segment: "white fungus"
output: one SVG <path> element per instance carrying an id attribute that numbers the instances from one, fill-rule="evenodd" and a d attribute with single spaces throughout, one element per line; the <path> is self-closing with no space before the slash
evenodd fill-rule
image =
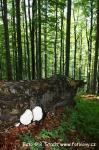
<path id="1" fill-rule="evenodd" d="M 26 125 L 30 124 L 33 118 L 33 117 L 32 113 L 30 109 L 27 109 L 20 117 L 20 122 L 25 125 Z"/>
<path id="2" fill-rule="evenodd" d="M 43 112 L 41 107 L 40 106 L 36 106 L 32 111 L 33 115 L 33 121 L 40 121 L 43 117 Z"/>

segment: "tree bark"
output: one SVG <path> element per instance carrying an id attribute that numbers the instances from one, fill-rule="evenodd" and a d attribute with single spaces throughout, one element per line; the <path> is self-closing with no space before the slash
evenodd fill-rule
<path id="1" fill-rule="evenodd" d="M 81 80 L 82 76 L 82 31 L 81 31 L 79 39 L 81 40 L 79 42 L 80 48 L 79 61 L 79 80 Z"/>
<path id="2" fill-rule="evenodd" d="M 18 75 L 18 80 L 21 80 L 22 78 L 23 68 L 22 55 L 22 48 L 21 35 L 21 28 L 20 15 L 20 0 L 16 0 L 16 19 L 17 25 L 16 23 L 17 27 L 16 25 L 17 29 L 17 39 L 18 53 L 18 74 L 17 77 Z"/>
<path id="3" fill-rule="evenodd" d="M 55 36 L 54 49 L 54 74 L 57 74 L 57 26 L 58 28 L 57 23 L 58 17 L 57 13 L 58 9 L 58 0 L 56 0 L 56 10 L 55 11 L 56 15 L 55 13 L 56 17 L 56 22 L 55 33 L 56 31 Z"/>
<path id="4" fill-rule="evenodd" d="M 95 53 L 94 64 L 94 68 L 93 81 L 93 93 L 97 92 L 96 91 L 97 82 L 97 78 L 98 74 L 97 76 L 98 70 L 97 72 L 98 62 L 99 48 L 99 0 L 97 0 L 97 21 L 96 34 L 96 38 L 95 49 Z"/>
<path id="5" fill-rule="evenodd" d="M 74 80 L 65 76 L 52 76 L 51 78 L 39 80 L 25 81 L 20 80 L 22 81 L 18 82 L 7 82 L 1 81 L 0 84 L 0 119 L 3 123 L 3 121 L 7 121 L 7 123 L 14 121 L 18 121 L 18 119 L 23 112 L 27 109 L 32 109 L 36 106 L 41 106 L 46 112 L 50 111 L 54 111 L 55 108 L 61 106 L 67 105 L 69 106 L 73 106 L 75 103 L 74 98 L 77 92 L 77 89 L 85 84 L 83 81 L 78 80 Z"/>
<path id="6" fill-rule="evenodd" d="M 99 96 L 99 60 L 98 63 L 98 88 L 97 93 Z"/>
<path id="7" fill-rule="evenodd" d="M 63 34 L 64 30 L 63 32 L 64 27 L 63 29 L 63 23 L 64 11 L 64 7 L 60 8 L 62 9 L 61 12 L 61 45 L 60 58 L 60 74 L 64 74 L 64 65 L 63 67 L 64 61 L 64 41 L 63 43 L 64 39 L 64 32 Z"/>
<path id="8" fill-rule="evenodd" d="M 38 15 L 39 23 L 38 27 L 39 25 L 38 30 L 38 51 L 39 61 L 38 65 L 39 67 L 38 72 L 38 76 L 40 80 L 42 77 L 42 66 L 41 53 L 41 0 L 38 0 Z"/>
<path id="9" fill-rule="evenodd" d="M 90 92 L 91 88 L 91 61 L 92 47 L 92 38 L 93 24 L 93 1 L 90 1 L 90 10 L 91 14 L 90 23 L 90 31 L 89 36 L 88 38 L 88 34 L 87 27 L 88 29 L 87 20 L 86 21 L 86 33 L 88 48 L 88 61 L 87 74 L 87 92 Z"/>
<path id="10" fill-rule="evenodd" d="M 8 25 L 7 12 L 7 0 L 3 0 L 3 9 L 2 16 L 3 14 L 2 19 L 3 17 L 4 31 L 5 42 L 6 56 L 6 64 L 7 78 L 8 80 L 12 80 L 12 72 L 11 61 L 10 54 L 9 41 L 9 36 Z"/>
<path id="11" fill-rule="evenodd" d="M 27 69 L 28 79 L 31 79 L 30 70 L 30 54 L 29 49 L 30 49 L 29 45 L 28 32 L 28 27 L 27 20 L 26 11 L 26 7 L 25 0 L 24 1 L 24 6 L 25 18 L 26 32 L 26 41 L 27 55 Z"/>
<path id="12" fill-rule="evenodd" d="M 67 13 L 67 21 L 66 34 L 66 60 L 65 73 L 66 76 L 69 76 L 69 68 L 70 54 L 70 33 L 71 19 L 71 5 L 72 1 L 70 0 L 68 0 Z"/>
<path id="13" fill-rule="evenodd" d="M 13 27 L 13 34 L 12 32 L 13 36 L 12 34 L 13 38 L 12 40 L 13 50 L 13 58 L 14 72 L 13 70 L 14 74 L 13 72 L 14 76 L 14 80 L 18 79 L 17 74 L 18 76 L 18 54 L 16 42 L 16 33 L 15 20 L 15 14 L 16 16 L 15 11 L 15 3 L 13 0 L 12 2 L 13 16 L 12 15 L 13 19 L 12 17 Z"/>
<path id="14" fill-rule="evenodd" d="M 37 6 L 36 0 L 34 0 L 32 4 L 32 22 L 31 35 L 31 51 L 32 57 L 31 55 L 32 65 L 32 79 L 35 79 L 35 75 L 36 77 L 35 73 L 36 69 L 35 68 L 35 55 L 36 45 L 35 47 L 36 43 L 35 45 L 36 41 L 35 43 L 35 37 L 36 23 L 35 25 L 36 18 L 35 20 L 36 14 L 36 10 L 34 10 L 38 7 Z"/>
<path id="15" fill-rule="evenodd" d="M 73 11 L 74 23 L 74 38 L 75 44 L 74 57 L 74 80 L 76 77 L 76 60 L 77 46 L 77 39 L 78 41 L 77 34 L 77 23 L 76 23 L 78 20 L 78 16 L 76 20 L 75 15 L 74 9 Z"/>
<path id="16" fill-rule="evenodd" d="M 44 69 L 45 73 L 45 78 L 47 78 L 47 0 L 45 2 L 46 9 L 45 14 L 45 19 L 44 32 L 44 48 L 45 62 L 45 71 Z"/>

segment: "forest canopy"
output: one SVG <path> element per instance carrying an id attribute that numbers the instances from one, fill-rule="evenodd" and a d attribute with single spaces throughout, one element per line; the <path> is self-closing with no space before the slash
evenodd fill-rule
<path id="1" fill-rule="evenodd" d="M 87 92 L 99 93 L 99 0 L 1 0 L 0 3 L 0 80 L 28 80 L 46 78 L 54 74 L 64 74 L 73 78 L 87 81 Z"/>

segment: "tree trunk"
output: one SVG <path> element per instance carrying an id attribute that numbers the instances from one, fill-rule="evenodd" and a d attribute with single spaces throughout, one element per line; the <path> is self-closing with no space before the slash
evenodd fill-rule
<path id="1" fill-rule="evenodd" d="M 35 27 L 36 27 L 35 23 L 36 19 L 35 20 L 36 13 L 35 8 L 37 7 L 36 4 L 37 6 L 36 0 L 34 0 L 32 4 L 32 16 L 33 14 L 32 18 L 32 22 L 31 35 L 31 53 L 32 57 L 31 55 L 32 65 L 32 79 L 35 79 Z"/>
<path id="2" fill-rule="evenodd" d="M 87 19 L 86 22 L 86 32 L 88 47 L 88 62 L 87 75 L 87 92 L 90 92 L 91 88 L 91 60 L 92 46 L 92 38 L 93 24 L 93 1 L 90 1 L 90 6 L 91 12 L 90 10 L 91 14 L 90 24 L 90 28 L 89 39 L 88 36 L 87 25 L 88 27 L 87 23 Z"/>
<path id="3" fill-rule="evenodd" d="M 55 32 L 56 30 L 55 36 L 54 49 L 54 74 L 57 74 L 57 22 L 58 18 L 57 18 L 58 4 L 58 0 L 56 0 L 56 11 L 55 9 L 56 17 L 56 23 Z"/>
<path id="4" fill-rule="evenodd" d="M 60 58 L 60 74 L 64 74 L 63 63 L 64 65 L 64 44 L 63 46 L 64 42 L 63 44 L 64 36 L 63 31 L 64 33 L 63 28 L 64 30 L 63 26 L 63 22 L 64 12 L 64 7 L 60 8 L 62 9 L 61 12 L 61 45 Z"/>
<path id="5" fill-rule="evenodd" d="M 25 19 L 23 15 L 22 22 L 22 26 L 24 34 L 22 40 L 23 38 L 22 42 L 23 40 L 23 47 L 24 51 L 23 56 L 23 79 L 28 79 L 28 71 L 26 70 L 28 70 L 27 66 L 28 68 L 27 63 L 27 51 L 26 38 L 26 34 L 25 23 Z"/>
<path id="6" fill-rule="evenodd" d="M 97 0 L 97 21 L 96 34 L 96 38 L 95 49 L 95 53 L 94 64 L 94 68 L 93 81 L 93 93 L 97 92 L 96 91 L 97 81 L 97 76 L 98 70 L 97 72 L 98 62 L 99 46 L 99 34 L 98 36 L 99 32 L 99 0 Z"/>
<path id="7" fill-rule="evenodd" d="M 21 29 L 20 16 L 20 0 L 16 0 L 16 21 L 17 25 L 16 23 L 17 27 L 16 25 L 17 31 L 17 39 L 18 53 L 18 74 L 17 77 L 18 75 L 18 80 L 21 80 L 22 78 L 23 68 L 22 55 L 22 48 L 21 35 Z"/>
<path id="8" fill-rule="evenodd" d="M 27 81 L 13 82 L 0 82 L 0 125 L 0 131 L 5 124 L 3 123 L 7 122 L 7 124 L 17 122 L 19 118 L 23 113 L 26 109 L 32 109 L 36 106 L 41 106 L 46 112 L 53 111 L 54 111 L 56 107 L 68 105 L 66 106 L 74 106 L 75 102 L 74 98 L 77 92 L 77 90 L 78 88 L 83 86 L 84 84 L 84 82 L 83 81 L 75 80 L 68 78 L 65 76 L 54 76 L 48 79 L 38 80 Z M 1 124 L 2 122 L 2 126 Z"/>
<path id="9" fill-rule="evenodd" d="M 40 80 L 42 77 L 42 66 L 41 53 L 41 0 L 38 0 L 38 20 L 39 18 L 38 22 L 39 20 L 38 24 L 39 23 L 38 27 L 39 25 L 38 30 L 38 52 L 39 60 L 38 67 L 39 65 L 38 73 L 39 71 L 38 75 Z"/>
<path id="10" fill-rule="evenodd" d="M 8 25 L 7 12 L 7 0 L 3 0 L 3 12 L 2 13 L 3 17 L 2 15 L 4 27 L 4 34 L 5 42 L 6 56 L 6 64 L 7 78 L 8 80 L 12 80 L 12 73 L 11 60 L 10 55 L 9 42 L 9 36 Z"/>
<path id="11" fill-rule="evenodd" d="M 36 41 L 36 77 L 38 80 L 39 76 L 39 57 L 38 44 L 38 4 L 36 2 L 36 27 L 35 31 Z"/>
<path id="12" fill-rule="evenodd" d="M 76 77 L 76 60 L 77 46 L 77 23 L 75 22 L 78 21 L 78 17 L 77 19 L 76 21 L 75 15 L 74 9 L 73 11 L 74 23 L 74 38 L 75 44 L 74 57 L 74 80 Z"/>
<path id="13" fill-rule="evenodd" d="M 68 0 L 67 13 L 67 21 L 66 34 L 66 64 L 65 68 L 66 66 L 65 71 L 65 75 L 68 76 L 69 76 L 69 68 L 70 54 L 70 33 L 71 19 L 71 2 L 72 4 L 71 0 Z"/>
<path id="14" fill-rule="evenodd" d="M 45 78 L 47 78 L 47 0 L 46 0 L 45 4 L 46 8 L 45 15 L 45 19 L 44 32 L 44 46 L 45 60 Z"/>
<path id="15" fill-rule="evenodd" d="M 13 40 L 12 43 L 13 47 L 13 51 L 14 55 L 13 53 L 13 58 L 14 72 L 14 78 L 15 80 L 19 78 L 17 77 L 18 71 L 18 56 L 17 52 L 16 39 L 16 33 L 15 20 L 15 14 L 16 16 L 15 11 L 15 3 L 13 0 L 12 2 L 13 16 L 12 20 L 13 24 L 13 34 L 12 32 L 13 36 Z"/>
<path id="16" fill-rule="evenodd" d="M 99 96 L 99 60 L 98 63 L 98 88 L 97 93 Z"/>
<path id="17" fill-rule="evenodd" d="M 81 80 L 82 76 L 82 32 L 81 30 L 79 41 L 80 39 L 79 43 L 80 47 L 80 51 L 79 62 L 79 80 Z"/>
<path id="18" fill-rule="evenodd" d="M 2 51 L 0 54 L 0 80 L 2 80 Z M 0 49 L 4 49 L 1 47 L 0 45 Z"/>
<path id="19" fill-rule="evenodd" d="M 30 50 L 29 45 L 28 32 L 28 27 L 27 20 L 26 11 L 26 7 L 25 0 L 24 1 L 24 6 L 25 18 L 26 32 L 26 42 L 27 56 L 27 67 L 28 79 L 31 79 L 30 72 L 30 55 L 29 48 Z"/>

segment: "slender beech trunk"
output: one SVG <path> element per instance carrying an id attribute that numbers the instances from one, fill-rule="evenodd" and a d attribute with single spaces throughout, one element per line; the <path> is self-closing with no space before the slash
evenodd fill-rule
<path id="1" fill-rule="evenodd" d="M 28 77 L 28 73 L 27 69 L 28 71 L 27 64 L 27 51 L 26 38 L 26 34 L 25 23 L 25 19 L 23 15 L 22 22 L 22 28 L 24 33 L 23 40 L 23 47 L 24 51 L 23 56 L 23 79 L 27 79 Z"/>
<path id="2" fill-rule="evenodd" d="M 99 0 L 97 0 L 97 21 L 96 34 L 96 38 L 95 49 L 95 53 L 94 64 L 94 68 L 93 81 L 93 93 L 97 92 L 96 91 L 97 81 L 98 74 L 97 76 L 98 70 L 97 72 L 98 64 L 99 59 L 98 61 L 99 49 Z"/>
<path id="3" fill-rule="evenodd" d="M 38 66 L 39 64 L 38 73 L 39 79 L 43 78 L 42 77 L 42 66 L 41 53 L 41 0 L 38 0 L 38 20 L 39 18 L 38 22 L 39 20 L 38 24 L 39 22 L 38 29 L 38 53 L 39 59 L 39 63 Z"/>
<path id="4" fill-rule="evenodd" d="M 55 32 L 56 30 L 55 36 L 54 49 L 54 74 L 57 74 L 57 20 L 58 18 L 57 17 L 58 13 L 57 15 L 58 7 L 58 0 L 56 0 L 56 11 L 55 9 L 56 15 L 56 23 Z"/>
<path id="5" fill-rule="evenodd" d="M 18 73 L 18 64 L 17 60 L 18 62 L 17 52 L 16 39 L 16 33 L 15 20 L 15 3 L 13 0 L 12 2 L 13 16 L 13 20 L 12 18 L 13 24 L 13 44 L 12 42 L 13 46 L 13 51 L 14 55 L 13 53 L 14 57 L 13 59 L 14 65 L 14 79 L 18 79 L 17 75 Z"/>
<path id="6" fill-rule="evenodd" d="M 44 46 L 45 60 L 45 78 L 47 78 L 47 0 L 45 2 L 46 9 L 45 14 L 45 19 L 44 32 Z"/>
<path id="7" fill-rule="evenodd" d="M 36 9 L 37 5 L 36 0 L 34 0 L 32 4 L 32 22 L 31 35 L 31 53 L 32 67 L 32 79 L 35 79 L 35 33 L 36 23 L 35 25 L 36 19 L 35 20 L 36 14 Z"/>
<path id="8" fill-rule="evenodd" d="M 28 32 L 28 27 L 27 20 L 26 11 L 26 7 L 25 0 L 24 1 L 24 6 L 25 18 L 26 32 L 26 42 L 27 56 L 27 67 L 28 79 L 31 79 L 30 72 L 30 54 L 29 49 L 30 49 L 29 45 Z"/>
<path id="9" fill-rule="evenodd" d="M 71 19 L 71 5 L 72 1 L 70 0 L 68 0 L 67 13 L 67 21 L 66 34 L 66 60 L 65 73 L 66 76 L 69 76 L 69 68 L 70 54 L 70 33 Z"/>
<path id="10" fill-rule="evenodd" d="M 89 38 L 88 35 L 88 29 L 87 31 L 88 26 L 87 19 L 86 22 L 86 33 L 88 48 L 88 61 L 87 74 L 87 92 L 90 92 L 91 88 L 91 60 L 92 46 L 92 38 L 93 24 L 93 1 L 91 0 L 90 3 L 90 11 L 91 15 L 90 22 L 90 29 Z"/>
<path id="11" fill-rule="evenodd" d="M 18 73 L 17 77 L 18 75 L 18 80 L 21 80 L 22 78 L 23 68 L 22 55 L 22 48 L 21 35 L 21 22 L 20 18 L 21 20 L 20 13 L 20 0 L 16 0 L 16 21 L 17 25 L 16 23 L 17 33 L 17 39 L 18 53 Z"/>
<path id="12" fill-rule="evenodd" d="M 78 16 L 76 21 L 75 14 L 74 10 L 73 9 L 73 13 L 74 23 L 74 38 L 75 44 L 74 57 L 74 80 L 76 77 L 76 61 L 77 47 L 77 39 L 78 41 L 77 34 L 77 23 L 76 23 L 78 20 Z"/>
<path id="13" fill-rule="evenodd" d="M 39 68 L 39 57 L 38 44 L 38 4 L 36 0 L 36 26 L 35 30 L 36 44 L 36 77 L 38 80 L 39 76 L 39 70 L 38 72 Z"/>
<path id="14" fill-rule="evenodd" d="M 4 34 L 5 42 L 6 56 L 6 64 L 7 78 L 8 80 L 12 80 L 12 71 L 11 62 L 10 53 L 9 40 L 9 35 L 8 24 L 7 11 L 7 0 L 3 0 L 3 1 L 2 5 L 3 3 L 2 7 L 3 5 L 3 9 L 2 12 L 3 10 L 2 15 L 4 27 Z"/>
<path id="15" fill-rule="evenodd" d="M 63 43 L 63 39 L 64 41 L 63 36 L 64 36 L 63 33 L 63 22 L 64 12 L 64 8 L 62 6 L 61 13 L 61 45 L 60 58 L 60 74 L 63 74 L 63 62 L 64 64 L 63 59 L 64 61 L 63 56 L 64 58 L 64 53 L 63 48 L 64 50 Z"/>
<path id="16" fill-rule="evenodd" d="M 98 88 L 97 93 L 99 96 L 99 60 L 98 63 Z"/>
<path id="17" fill-rule="evenodd" d="M 80 40 L 79 42 L 80 50 L 79 63 L 79 80 L 81 80 L 82 76 L 82 30 L 80 36 L 80 37 L 79 41 Z"/>

